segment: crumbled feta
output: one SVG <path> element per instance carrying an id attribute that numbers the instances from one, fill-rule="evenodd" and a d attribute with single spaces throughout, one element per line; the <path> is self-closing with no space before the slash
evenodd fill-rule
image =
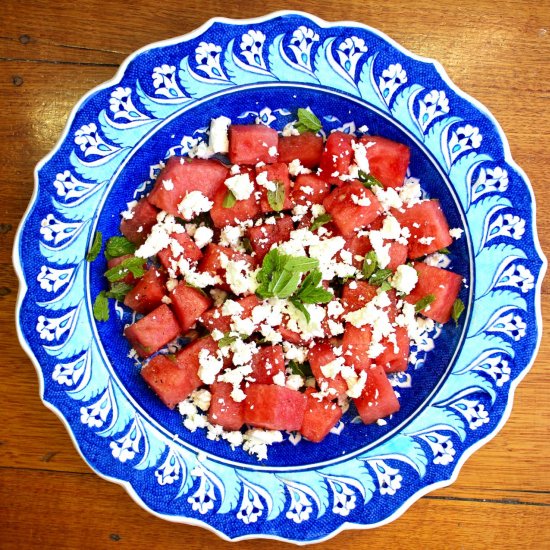
<path id="1" fill-rule="evenodd" d="M 357 142 L 353 140 L 352 142 L 352 146 L 354 153 L 354 159 L 358 169 L 368 174 L 370 173 L 370 169 L 369 162 L 367 156 L 367 148 L 365 144 L 361 142 Z"/>
<path id="2" fill-rule="evenodd" d="M 267 459 L 267 446 L 282 441 L 283 437 L 281 431 L 271 430 L 266 430 L 255 428 L 246 431 L 243 437 L 243 450 L 249 453 L 257 456 L 258 460 L 263 460 Z"/>
<path id="3" fill-rule="evenodd" d="M 390 243 L 385 243 L 381 231 L 373 230 L 369 232 L 369 238 L 372 246 L 377 258 L 378 265 L 382 268 L 386 268 L 389 263 L 390 263 L 391 259 L 389 252 L 390 248 Z"/>
<path id="4" fill-rule="evenodd" d="M 213 202 L 208 199 L 201 191 L 190 191 L 178 205 L 178 210 L 185 220 L 189 220 L 204 212 L 209 212 L 213 205 Z"/>
<path id="5" fill-rule="evenodd" d="M 199 352 L 198 358 L 199 360 L 199 366 L 198 375 L 202 382 L 209 385 L 214 383 L 217 374 L 220 372 L 223 367 L 223 359 L 216 355 L 212 355 L 208 349 L 203 348 Z"/>
<path id="6" fill-rule="evenodd" d="M 233 300 L 229 299 L 224 302 L 221 311 L 223 316 L 237 316 L 241 314 L 244 310 L 242 306 L 237 302 Z"/>
<path id="7" fill-rule="evenodd" d="M 295 121 L 289 123 L 285 125 L 281 133 L 284 137 L 300 135 L 300 132 L 296 129 L 295 125 Z"/>
<path id="8" fill-rule="evenodd" d="M 165 190 L 170 191 L 174 189 L 174 185 L 172 180 L 170 179 L 166 179 L 162 181 L 162 184 Z"/>
<path id="9" fill-rule="evenodd" d="M 268 175 L 267 171 L 262 171 L 258 173 L 256 177 L 256 181 L 258 185 L 264 188 L 268 191 L 276 191 L 277 187 L 275 182 L 268 179 Z"/>
<path id="10" fill-rule="evenodd" d="M 237 200 L 244 200 L 248 199 L 254 190 L 254 184 L 251 180 L 248 173 L 240 174 L 234 175 L 230 177 L 225 180 L 225 185 L 233 194 Z"/>
<path id="11" fill-rule="evenodd" d="M 360 397 L 366 384 L 367 378 L 367 372 L 363 370 L 359 372 L 359 376 L 352 376 L 345 378 L 348 388 L 346 394 L 351 398 L 356 398 Z"/>
<path id="12" fill-rule="evenodd" d="M 178 242 L 171 238 L 171 233 L 181 233 L 185 232 L 184 227 L 175 221 L 175 217 L 164 212 L 160 212 L 157 216 L 157 223 L 153 226 L 149 235 L 143 244 L 135 251 L 135 256 L 146 259 L 157 254 L 162 250 L 169 247 L 173 243 Z"/>
<path id="13" fill-rule="evenodd" d="M 340 373 L 342 369 L 345 365 L 345 361 L 344 357 L 337 357 L 337 358 L 325 365 L 321 365 L 320 369 L 324 377 L 328 378 L 333 379 Z"/>
<path id="14" fill-rule="evenodd" d="M 297 176 L 301 174 L 307 174 L 311 173 L 311 170 L 302 166 L 299 159 L 293 159 L 288 165 L 289 174 L 293 176 Z"/>
<path id="15" fill-rule="evenodd" d="M 292 374 L 287 377 L 286 382 L 286 387 L 293 390 L 297 391 L 304 386 L 305 382 L 304 378 L 300 375 L 296 374 Z"/>
<path id="16" fill-rule="evenodd" d="M 280 371 L 275 375 L 273 377 L 273 383 L 280 386 L 286 386 L 286 377 L 284 372 Z"/>
<path id="17" fill-rule="evenodd" d="M 372 190 L 381 204 L 382 208 L 387 212 L 392 208 L 399 209 L 403 207 L 403 203 L 399 195 L 395 189 L 391 187 L 383 188 L 378 186 L 374 186 Z"/>
<path id="18" fill-rule="evenodd" d="M 460 228 L 453 228 L 449 230 L 449 233 L 452 238 L 456 240 L 460 239 L 464 231 Z"/>
<path id="19" fill-rule="evenodd" d="M 414 180 L 413 178 L 410 178 L 401 189 L 399 193 L 399 197 L 404 205 L 410 207 L 420 202 L 422 198 L 422 191 L 418 180 Z"/>
<path id="20" fill-rule="evenodd" d="M 206 226 L 202 226 L 197 228 L 193 236 L 195 243 L 199 248 L 203 248 L 212 241 L 214 234 L 213 230 Z"/>
<path id="21" fill-rule="evenodd" d="M 190 397 L 194 405 L 199 409 L 206 412 L 209 409 L 211 401 L 211 393 L 206 389 L 198 389 L 193 391 Z"/>
<path id="22" fill-rule="evenodd" d="M 391 279 L 391 284 L 396 290 L 405 294 L 409 294 L 415 287 L 418 281 L 418 274 L 416 270 L 411 266 L 407 265 L 400 265 Z"/>
<path id="23" fill-rule="evenodd" d="M 209 147 L 213 153 L 227 153 L 229 149 L 228 129 L 232 120 L 225 116 L 221 116 L 211 120 L 210 126 L 209 143 Z"/>
<path id="24" fill-rule="evenodd" d="M 311 207 L 311 212 L 314 218 L 318 217 L 326 213 L 326 210 L 323 205 L 319 204 L 313 204 Z"/>
<path id="25" fill-rule="evenodd" d="M 401 225 L 394 216 L 389 215 L 384 219 L 382 228 L 380 231 L 381 235 L 384 239 L 395 240 L 399 239 L 401 236 Z"/>

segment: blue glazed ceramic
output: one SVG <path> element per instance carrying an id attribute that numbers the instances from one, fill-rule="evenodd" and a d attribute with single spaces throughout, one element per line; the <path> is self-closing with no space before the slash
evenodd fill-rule
<path id="1" fill-rule="evenodd" d="M 38 369 L 44 403 L 62 417 L 83 457 L 98 474 L 124 485 L 140 505 L 163 518 L 208 527 L 227 540 L 263 536 L 301 543 L 323 540 L 344 528 L 373 527 L 393 520 L 423 494 L 452 482 L 465 459 L 498 431 L 509 415 L 514 389 L 533 361 L 540 338 L 540 284 L 546 264 L 536 238 L 533 195 L 525 174 L 513 163 L 503 132 L 485 108 L 456 88 L 437 63 L 413 55 L 377 31 L 355 23 L 328 23 L 306 14 L 284 12 L 249 21 L 212 20 L 193 34 L 146 47 L 128 58 L 113 80 L 90 92 L 74 109 L 62 139 L 37 168 L 35 193 L 19 231 L 13 258 L 21 280 L 18 313 L 19 338 Z M 166 409 L 140 379 L 138 366 L 128 357 L 129 345 L 121 335 L 129 314 L 119 306 L 112 309 L 109 323 L 95 323 L 90 306 L 103 285 L 104 258 L 88 264 L 85 258 L 96 229 L 106 238 L 118 233 L 119 214 L 129 202 L 147 192 L 164 157 L 185 153 L 203 137 L 211 118 L 223 115 L 245 123 L 259 119 L 279 129 L 292 120 L 298 107 L 310 107 L 321 119 L 326 132 L 336 128 L 352 133 L 365 123 L 371 131 L 407 144 L 412 151 L 410 177 L 419 178 L 428 196 L 440 199 L 452 227 L 464 228 L 464 236 L 454 244 L 449 260 L 466 281 L 461 296 L 467 308 L 458 325 L 440 327 L 415 349 L 416 362 L 392 382 L 401 395 L 402 410 L 383 426 L 354 424 L 352 412 L 319 446 L 287 433 L 284 443 L 270 448 L 268 459 L 261 462 L 240 450 L 184 428 L 179 413 Z"/>

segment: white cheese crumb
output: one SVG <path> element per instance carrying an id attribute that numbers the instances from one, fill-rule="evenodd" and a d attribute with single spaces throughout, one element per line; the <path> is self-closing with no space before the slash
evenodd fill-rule
<path id="1" fill-rule="evenodd" d="M 230 177 L 225 180 L 225 185 L 233 194 L 237 200 L 245 200 L 249 198 L 252 193 L 254 189 L 254 184 L 251 180 L 248 173 L 240 174 L 234 175 Z"/>
<path id="2" fill-rule="evenodd" d="M 453 228 L 449 230 L 450 237 L 451 236 L 454 240 L 460 239 L 464 231 L 460 228 Z"/>
<path id="3" fill-rule="evenodd" d="M 280 371 L 280 372 L 273 376 L 273 383 L 282 387 L 286 386 L 286 377 L 284 372 Z"/>
<path id="4" fill-rule="evenodd" d="M 199 365 L 198 376 L 204 383 L 209 385 L 214 383 L 216 376 L 221 370 L 223 366 L 223 359 L 220 357 L 212 355 L 208 349 L 201 349 L 198 356 L 199 360 Z"/>
<path id="5" fill-rule="evenodd" d="M 198 389 L 193 391 L 190 397 L 194 405 L 199 409 L 206 412 L 209 409 L 211 401 L 211 394 L 208 390 L 204 389 Z"/>
<path id="6" fill-rule="evenodd" d="M 228 129 L 232 120 L 225 116 L 221 116 L 211 120 L 210 126 L 209 147 L 213 153 L 227 153 L 229 149 Z"/>
<path id="7" fill-rule="evenodd" d="M 184 219 L 189 220 L 201 213 L 210 211 L 214 203 L 208 199 L 201 191 L 190 191 L 178 205 L 178 210 Z"/>
<path id="8" fill-rule="evenodd" d="M 214 235 L 213 230 L 206 226 L 202 226 L 197 228 L 193 236 L 196 245 L 200 248 L 204 248 L 207 244 L 211 242 Z"/>
<path id="9" fill-rule="evenodd" d="M 413 290 L 416 285 L 418 281 L 418 274 L 416 270 L 411 266 L 407 265 L 400 265 L 391 279 L 391 284 L 396 290 L 405 294 L 409 294 Z"/>
<path id="10" fill-rule="evenodd" d="M 307 174 L 311 173 L 311 170 L 302 166 L 299 159 L 294 159 L 288 164 L 288 168 L 290 175 L 295 176 L 302 174 Z"/>

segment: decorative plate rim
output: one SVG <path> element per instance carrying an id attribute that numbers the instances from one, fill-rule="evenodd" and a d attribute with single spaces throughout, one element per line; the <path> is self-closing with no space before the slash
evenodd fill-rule
<path id="1" fill-rule="evenodd" d="M 326 541 L 344 530 L 373 528 L 387 524 L 401 516 L 412 504 L 425 495 L 437 489 L 448 486 L 456 480 L 463 465 L 470 456 L 499 433 L 511 414 L 516 388 L 532 367 L 539 351 L 542 335 L 541 287 L 547 268 L 547 260 L 541 248 L 537 230 L 537 215 L 534 191 L 528 176 L 512 157 L 509 143 L 499 123 L 483 104 L 459 88 L 450 78 L 442 65 L 436 60 L 412 53 L 380 30 L 358 22 L 350 21 L 329 22 L 309 13 L 293 10 L 279 10 L 257 18 L 235 19 L 220 17 L 212 18 L 190 33 L 145 45 L 125 58 L 112 78 L 100 84 L 84 94 L 71 110 L 62 133 L 50 152 L 41 159 L 35 167 L 33 192 L 18 227 L 13 246 L 13 263 L 19 284 L 16 306 L 16 329 L 20 344 L 31 360 L 38 374 L 40 398 L 46 407 L 54 412 L 64 424 L 75 447 L 87 465 L 100 477 L 123 486 L 136 503 L 153 515 L 174 522 L 204 527 L 227 541 L 235 541 L 262 538 L 302 545 Z M 21 307 L 28 290 L 19 252 L 23 230 L 38 197 L 39 181 L 39 172 L 55 155 L 68 137 L 76 115 L 87 101 L 98 93 L 120 83 L 125 75 L 130 63 L 143 53 L 156 48 L 162 48 L 189 41 L 202 35 L 215 24 L 238 26 L 265 23 L 273 19 L 286 16 L 298 16 L 310 21 L 321 28 L 346 27 L 362 29 L 378 37 L 409 58 L 431 65 L 450 89 L 480 112 L 493 127 L 502 147 L 504 162 L 516 171 L 529 193 L 533 246 L 541 263 L 534 287 L 534 315 L 538 331 L 532 354 L 526 365 L 510 383 L 508 389 L 506 406 L 492 431 L 462 450 L 462 454 L 456 459 L 450 477 L 420 487 L 392 513 L 377 523 L 361 524 L 344 521 L 335 529 L 321 538 L 312 538 L 308 540 L 297 540 L 267 533 L 253 533 L 232 537 L 201 519 L 165 514 L 155 511 L 145 503 L 129 481 L 102 473 L 92 465 L 86 457 L 70 424 L 59 408 L 45 399 L 45 379 L 40 363 L 23 333 L 21 326 Z"/>

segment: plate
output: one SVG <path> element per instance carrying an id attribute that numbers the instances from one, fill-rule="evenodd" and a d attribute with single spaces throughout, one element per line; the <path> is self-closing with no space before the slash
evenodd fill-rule
<path id="1" fill-rule="evenodd" d="M 514 389 L 532 364 L 540 339 L 540 283 L 546 264 L 536 237 L 533 194 L 526 176 L 511 158 L 508 145 L 498 124 L 483 106 L 456 88 L 438 63 L 411 54 L 378 31 L 356 23 L 328 23 L 304 13 L 280 12 L 255 20 L 214 19 L 192 34 L 145 47 L 127 59 L 113 79 L 87 94 L 73 110 L 64 134 L 54 149 L 37 167 L 35 192 L 19 230 L 13 254 L 20 281 L 17 321 L 21 343 L 37 367 L 44 403 L 62 418 L 84 459 L 98 474 L 123 485 L 141 506 L 166 519 L 204 526 L 229 539 L 268 537 L 299 543 L 323 540 L 346 528 L 370 528 L 394 520 L 421 495 L 452 482 L 466 458 L 498 431 L 509 415 Z M 149 188 L 165 156 L 187 153 L 205 135 L 210 119 L 223 114 L 246 124 L 258 120 L 279 129 L 293 119 L 298 107 L 309 107 L 322 119 L 325 132 L 337 128 L 351 133 L 366 123 L 370 131 L 407 144 L 411 149 L 411 178 L 419 178 L 429 196 L 440 200 L 452 226 L 465 229 L 448 260 L 465 281 L 461 296 L 467 308 L 458 325 L 440 327 L 417 346 L 409 371 L 391 381 L 401 396 L 402 410 L 384 425 L 340 424 L 320 446 L 290 434 L 263 461 L 183 427 L 180 415 L 163 407 L 142 381 L 121 332 L 128 314 L 117 305 L 107 323 L 95 323 L 90 306 L 103 285 L 104 258 L 89 264 L 85 258 L 97 229 L 107 238 L 117 233 L 120 211 Z"/>

